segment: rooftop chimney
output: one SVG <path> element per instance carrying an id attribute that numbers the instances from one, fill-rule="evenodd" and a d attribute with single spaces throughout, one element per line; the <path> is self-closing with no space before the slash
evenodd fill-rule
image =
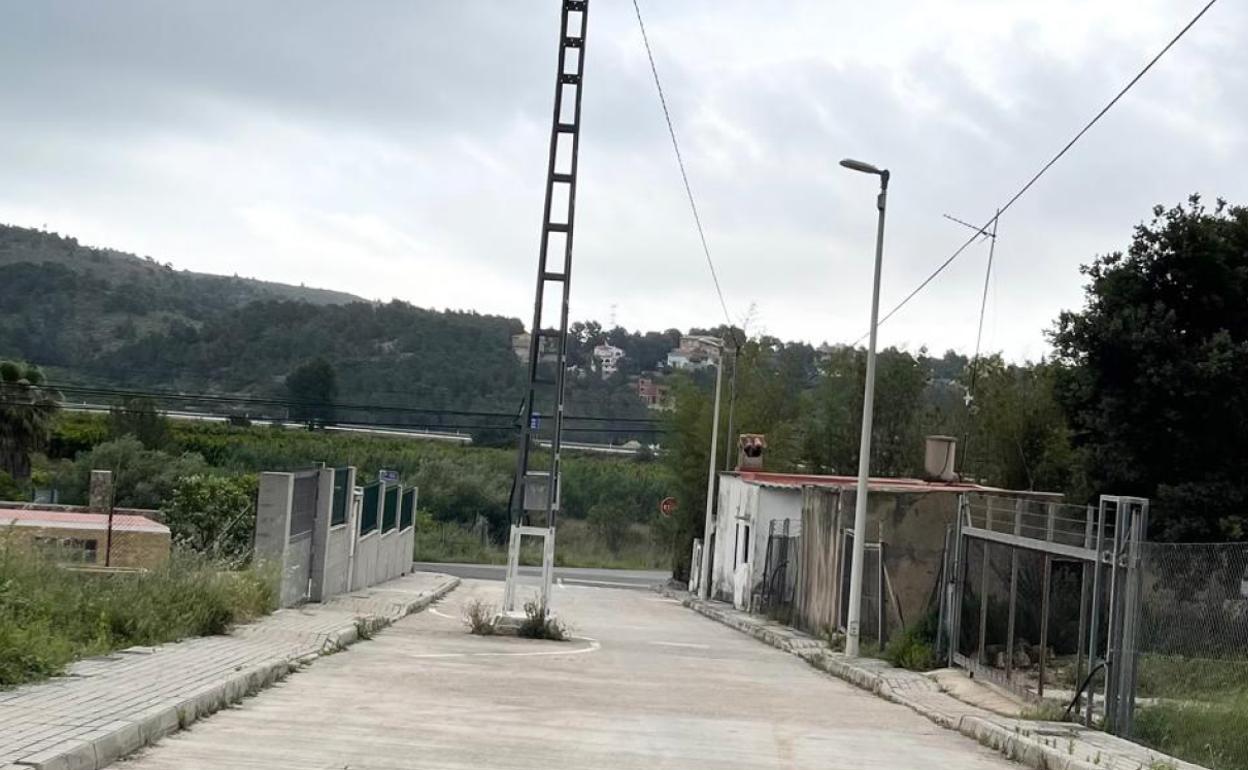
<path id="1" fill-rule="evenodd" d="M 925 438 L 925 460 L 924 467 L 926 479 L 950 482 L 956 481 L 959 477 L 955 470 L 956 449 L 957 443 L 955 438 L 948 436 L 932 435 Z"/>
<path id="2" fill-rule="evenodd" d="M 738 441 L 738 458 L 736 470 L 740 471 L 744 470 L 759 471 L 763 469 L 763 458 L 766 447 L 765 435 L 759 434 L 740 434 Z"/>

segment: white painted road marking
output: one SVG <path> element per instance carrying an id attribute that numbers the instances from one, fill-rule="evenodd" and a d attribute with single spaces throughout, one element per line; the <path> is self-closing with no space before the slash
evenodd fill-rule
<path id="1" fill-rule="evenodd" d="M 651 644 L 663 646 L 683 648 L 700 649 L 710 649 L 710 646 L 705 644 L 689 643 L 676 642 L 652 641 Z"/>
<path id="2" fill-rule="evenodd" d="M 529 657 L 559 655 L 572 655 L 598 651 L 601 646 L 598 641 L 587 637 L 572 637 L 573 640 L 590 642 L 588 646 L 565 651 L 561 650 L 554 650 L 523 652 L 468 652 L 446 653 L 406 654 L 402 657 L 413 658 L 447 658 L 470 657 Z"/>
<path id="3" fill-rule="evenodd" d="M 431 614 L 448 619 L 454 620 L 457 619 L 440 611 L 435 607 L 432 606 L 427 609 Z"/>

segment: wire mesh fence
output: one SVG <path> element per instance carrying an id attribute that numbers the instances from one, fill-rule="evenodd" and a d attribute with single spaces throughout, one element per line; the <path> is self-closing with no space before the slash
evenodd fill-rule
<path id="1" fill-rule="evenodd" d="M 1142 699 L 1155 698 L 1218 702 L 1229 693 L 1248 694 L 1248 543 L 1194 544 L 1172 544 L 1148 543 L 1145 548 L 1141 618 L 1140 671 L 1137 695 Z"/>

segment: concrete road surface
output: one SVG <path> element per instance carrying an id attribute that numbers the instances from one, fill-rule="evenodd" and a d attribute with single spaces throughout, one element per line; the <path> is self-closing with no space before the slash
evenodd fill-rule
<path id="1" fill-rule="evenodd" d="M 621 588 L 647 588 L 666 582 L 672 574 L 666 570 L 624 570 L 556 567 L 554 577 L 566 584 Z M 418 562 L 413 569 L 424 571 L 442 572 L 466 579 L 493 580 L 503 580 L 505 576 L 505 565 Z M 540 575 L 540 567 L 520 567 L 521 575 L 535 581 Z"/>
<path id="2" fill-rule="evenodd" d="M 651 593 L 571 586 L 556 590 L 557 608 L 572 625 L 577 639 L 563 643 L 468 635 L 459 617 L 465 602 L 477 598 L 498 601 L 500 583 L 468 581 L 440 604 L 340 653 L 318 661 L 304 672 L 147 749 L 127 766 L 129 770 L 348 768 L 356 770 L 413 768 L 447 770 L 486 768 L 565 770 L 572 768 L 753 770 L 760 768 L 864 769 L 1015 768 L 1002 757 L 901 707 L 813 670 L 805 663 Z"/>

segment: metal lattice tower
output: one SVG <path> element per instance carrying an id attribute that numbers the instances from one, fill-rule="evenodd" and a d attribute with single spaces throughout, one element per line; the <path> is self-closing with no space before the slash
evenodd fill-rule
<path id="1" fill-rule="evenodd" d="M 511 525 L 503 611 L 514 610 L 520 543 L 524 536 L 544 538 L 541 604 L 547 606 L 553 568 L 555 526 L 560 496 L 560 458 L 563 426 L 569 304 L 580 128 L 582 83 L 588 0 L 562 0 L 557 74 L 544 209 L 540 241 L 534 312 L 529 346 L 528 379 L 511 505 Z M 545 313 L 550 291 L 560 297 L 557 329 Z"/>

